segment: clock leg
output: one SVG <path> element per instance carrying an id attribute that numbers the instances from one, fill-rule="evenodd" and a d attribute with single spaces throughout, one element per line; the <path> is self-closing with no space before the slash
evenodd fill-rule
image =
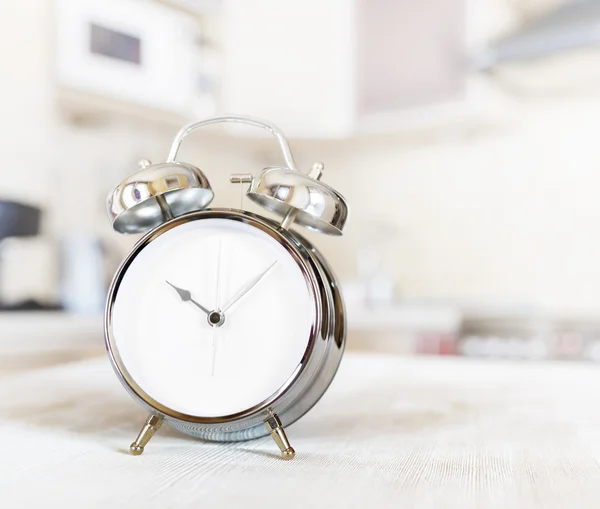
<path id="1" fill-rule="evenodd" d="M 279 418 L 276 414 L 272 414 L 265 422 L 266 427 L 269 431 L 274 440 L 280 449 L 284 459 L 292 459 L 295 455 L 295 451 L 290 444 L 282 424 Z"/>
<path id="2" fill-rule="evenodd" d="M 137 456 L 143 454 L 144 448 L 157 431 L 161 426 L 163 422 L 163 418 L 150 413 L 143 427 L 139 433 L 135 441 L 130 446 L 130 453 Z"/>

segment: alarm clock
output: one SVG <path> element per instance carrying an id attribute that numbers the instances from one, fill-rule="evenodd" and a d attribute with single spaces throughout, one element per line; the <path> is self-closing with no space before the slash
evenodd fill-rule
<path id="1" fill-rule="evenodd" d="M 166 162 L 155 165 L 143 159 L 137 171 L 121 182 L 108 197 L 107 210 L 114 229 L 121 233 L 145 233 L 118 268 L 108 291 L 104 326 L 106 346 L 112 366 L 125 389 L 150 414 L 129 451 L 138 456 L 163 423 L 195 437 L 217 441 L 239 441 L 271 435 L 286 459 L 295 457 L 285 429 L 314 406 L 329 386 L 338 368 L 345 345 L 346 326 L 343 302 L 337 278 L 320 252 L 292 227 L 300 226 L 329 235 L 341 235 L 349 212 L 344 196 L 320 180 L 324 164 L 316 162 L 308 172 L 298 171 L 287 141 L 281 130 L 269 122 L 245 116 L 226 116 L 190 123 L 177 133 Z M 269 212 L 269 217 L 233 208 L 208 208 L 214 195 L 206 175 L 194 165 L 176 160 L 179 149 L 184 138 L 203 126 L 233 122 L 265 129 L 277 139 L 286 166 L 270 167 L 253 174 L 230 174 L 230 183 L 246 186 L 247 197 Z"/>

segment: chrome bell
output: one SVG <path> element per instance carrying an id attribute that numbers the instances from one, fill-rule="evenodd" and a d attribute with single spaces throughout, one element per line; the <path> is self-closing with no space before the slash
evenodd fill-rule
<path id="1" fill-rule="evenodd" d="M 348 215 L 348 206 L 343 196 L 320 180 L 323 169 L 323 163 L 315 163 L 308 175 L 297 170 L 288 142 L 282 131 L 275 125 L 256 118 L 244 116 L 224 116 L 189 123 L 178 132 L 173 141 L 166 163 L 153 165 L 147 160 L 140 161 L 140 170 L 127 178 L 112 192 L 107 201 L 108 214 L 116 231 L 124 233 L 139 233 L 147 231 L 174 217 L 193 211 L 204 209 L 212 201 L 214 194 L 206 177 L 199 169 L 189 164 L 175 161 L 182 141 L 193 132 L 202 127 L 223 123 L 237 123 L 265 129 L 276 138 L 287 166 L 266 168 L 254 176 L 247 174 L 229 176 L 232 183 L 250 183 L 247 196 L 256 203 L 283 217 L 281 227 L 287 229 L 295 222 L 309 229 L 332 235 L 341 235 Z"/>
<path id="2" fill-rule="evenodd" d="M 273 167 L 264 169 L 252 178 L 250 187 L 247 192 L 247 196 L 254 202 L 283 217 L 282 227 L 288 228 L 293 221 L 311 230 L 331 235 L 341 235 L 348 215 L 348 208 L 345 198 L 335 190 L 319 180 L 323 170 L 323 163 L 315 163 L 308 175 L 297 170 L 284 167 Z M 230 179 L 235 182 L 235 175 Z"/>
<path id="3" fill-rule="evenodd" d="M 175 161 L 152 165 L 150 161 L 142 160 L 139 164 L 140 169 L 121 182 L 107 198 L 107 210 L 114 229 L 121 233 L 144 233 L 168 220 L 194 210 L 200 210 L 209 205 L 214 196 L 209 182 L 203 172 L 190 164 Z"/>

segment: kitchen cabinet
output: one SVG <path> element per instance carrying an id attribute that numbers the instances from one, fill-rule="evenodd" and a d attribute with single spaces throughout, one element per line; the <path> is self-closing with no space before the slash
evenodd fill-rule
<path id="1" fill-rule="evenodd" d="M 332 138 L 370 132 L 388 131 L 406 127 L 427 126 L 477 110 L 486 100 L 486 89 L 469 68 L 469 55 L 491 32 L 490 16 L 498 18 L 498 0 L 422 0 L 418 2 L 377 0 L 312 0 L 280 2 L 272 0 L 226 0 L 223 5 L 221 41 L 224 55 L 221 98 L 223 110 L 242 112 L 271 119 L 292 137 Z"/>
<path id="2" fill-rule="evenodd" d="M 82 2 L 78 0 L 56 0 L 52 21 L 56 29 L 52 40 L 53 76 L 58 103 L 67 116 L 78 120 L 129 116 L 154 121 L 172 123 L 178 126 L 191 118 L 212 116 L 216 107 L 214 93 L 214 64 L 210 49 L 202 44 L 202 31 L 198 18 L 168 5 L 152 2 L 141 2 L 133 0 L 106 0 L 102 2 Z"/>

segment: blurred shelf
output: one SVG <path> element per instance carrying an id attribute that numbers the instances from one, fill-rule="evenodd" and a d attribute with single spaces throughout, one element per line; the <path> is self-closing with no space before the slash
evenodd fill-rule
<path id="1" fill-rule="evenodd" d="M 351 304 L 347 304 L 348 330 L 353 331 L 428 332 L 438 332 L 447 333 L 456 332 L 460 329 L 462 318 L 459 308 L 454 306 L 415 304 L 405 303 L 374 307 L 369 307 L 363 304 Z"/>
<path id="2" fill-rule="evenodd" d="M 100 94 L 87 92 L 64 86 L 57 86 L 56 91 L 56 99 L 62 116 L 71 123 L 82 126 L 89 125 L 101 125 L 116 119 L 136 120 L 175 129 L 197 117 L 191 110 L 187 115 L 151 106 L 135 104 L 133 102 L 110 97 L 105 97 Z"/>

